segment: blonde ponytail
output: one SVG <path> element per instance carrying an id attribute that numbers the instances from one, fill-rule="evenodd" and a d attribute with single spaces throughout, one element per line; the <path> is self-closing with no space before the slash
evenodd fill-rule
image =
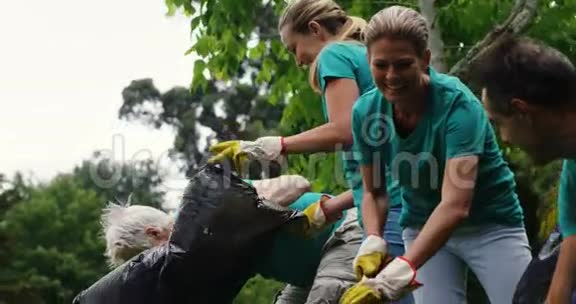
<path id="1" fill-rule="evenodd" d="M 363 31 L 367 24 L 366 20 L 360 17 L 352 16 L 347 16 L 347 20 L 342 26 L 336 35 L 336 41 L 352 41 L 361 44 L 363 39 L 362 35 Z M 309 84 L 315 92 L 321 94 L 321 90 L 319 81 L 318 76 L 318 55 L 312 63 L 309 68 Z"/>
<path id="2" fill-rule="evenodd" d="M 352 16 L 348 16 L 346 23 L 342 27 L 337 36 L 337 40 L 354 40 L 362 43 L 363 37 L 362 39 L 362 34 L 364 30 L 367 25 L 367 21 L 360 17 Z"/>

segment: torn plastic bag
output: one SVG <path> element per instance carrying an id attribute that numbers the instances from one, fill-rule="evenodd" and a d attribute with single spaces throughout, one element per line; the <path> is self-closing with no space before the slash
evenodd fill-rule
<path id="1" fill-rule="evenodd" d="M 155 303 L 173 303 L 177 304 L 198 303 L 231 303 L 245 282 L 253 275 L 252 266 L 255 257 L 266 253 L 271 247 L 274 234 L 279 229 L 298 229 L 306 223 L 305 217 L 299 212 L 259 199 L 255 189 L 235 175 L 218 166 L 208 165 L 192 176 L 184 192 L 170 240 L 162 246 L 150 249 L 138 255 L 105 276 L 74 298 L 74 303 L 90 304 L 97 303 L 115 304 L 136 303 L 140 304 Z"/>
<path id="2" fill-rule="evenodd" d="M 520 280 L 514 295 L 513 304 L 539 304 L 544 303 L 555 269 L 559 253 L 562 240 L 560 231 L 556 228 L 550 235 L 539 252 L 539 254 L 533 258 Z"/>

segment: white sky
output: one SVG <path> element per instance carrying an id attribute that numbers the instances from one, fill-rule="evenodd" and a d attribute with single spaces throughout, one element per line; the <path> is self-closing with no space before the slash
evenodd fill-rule
<path id="1" fill-rule="evenodd" d="M 97 1 L 75 0 L 32 0 L 28 1 L 0 1 L 0 172 L 10 176 L 17 170 L 34 176 L 38 181 L 47 181 L 59 172 L 67 172 L 97 149 L 112 149 L 115 133 L 122 136 L 125 148 L 124 159 L 128 160 L 138 153 L 140 159 L 144 158 L 139 151 L 148 150 L 153 159 L 169 166 L 163 155 L 171 145 L 174 137 L 170 130 L 158 131 L 137 123 L 127 123 L 118 119 L 117 112 L 122 103 L 121 91 L 131 80 L 148 77 L 153 79 L 157 87 L 163 91 L 175 85 L 188 85 L 192 76 L 193 57 L 183 55 L 191 44 L 188 21 L 184 16 L 165 17 L 166 9 L 162 0 L 101 0 Z"/>

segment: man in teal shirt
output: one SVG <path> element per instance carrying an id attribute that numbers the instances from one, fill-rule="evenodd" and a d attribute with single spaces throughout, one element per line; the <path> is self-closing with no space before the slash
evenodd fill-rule
<path id="1" fill-rule="evenodd" d="M 301 235 L 283 231 L 279 231 L 269 250 L 254 257 L 253 273 L 288 284 L 275 299 L 277 304 L 303 304 L 326 303 L 337 303 L 342 293 L 356 281 L 352 265 L 356 253 L 362 241 L 362 230 L 357 220 L 356 209 L 351 209 L 336 215 L 339 219 L 314 236 L 306 238 Z M 151 207 L 138 205 L 122 206 L 112 204 L 104 210 L 102 218 L 103 228 L 106 240 L 106 253 L 112 266 L 118 266 L 143 250 L 160 245 L 168 240 L 173 223 L 172 216 L 160 210 Z M 260 197 L 282 206 L 301 211 L 320 200 L 330 199 L 331 195 L 309 192 L 309 182 L 300 176 L 292 175 L 272 179 L 247 181 L 253 185 Z"/>
<path id="2" fill-rule="evenodd" d="M 499 129 L 502 140 L 518 145 L 529 154 L 536 164 L 545 164 L 554 160 L 563 159 L 558 199 L 558 220 L 563 239 L 555 273 L 548 294 L 547 303 L 555 304 L 559 303 L 564 304 L 570 303 L 571 294 L 576 282 L 576 70 L 568 58 L 557 50 L 540 42 L 525 38 L 508 38 L 487 51 L 480 60 L 475 71 L 476 77 L 483 90 L 483 103 L 493 123 Z"/>

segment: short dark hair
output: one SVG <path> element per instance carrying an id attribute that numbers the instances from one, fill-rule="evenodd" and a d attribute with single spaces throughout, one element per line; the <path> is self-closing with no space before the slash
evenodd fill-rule
<path id="1" fill-rule="evenodd" d="M 508 36 L 485 52 L 473 66 L 473 77 L 477 84 L 484 88 L 496 111 L 506 114 L 510 114 L 511 109 L 509 105 L 512 98 L 519 98 L 531 104 L 543 106 L 552 110 L 557 109 L 576 108 L 576 71 L 574 66 L 566 56 L 554 48 L 532 39 Z"/>

